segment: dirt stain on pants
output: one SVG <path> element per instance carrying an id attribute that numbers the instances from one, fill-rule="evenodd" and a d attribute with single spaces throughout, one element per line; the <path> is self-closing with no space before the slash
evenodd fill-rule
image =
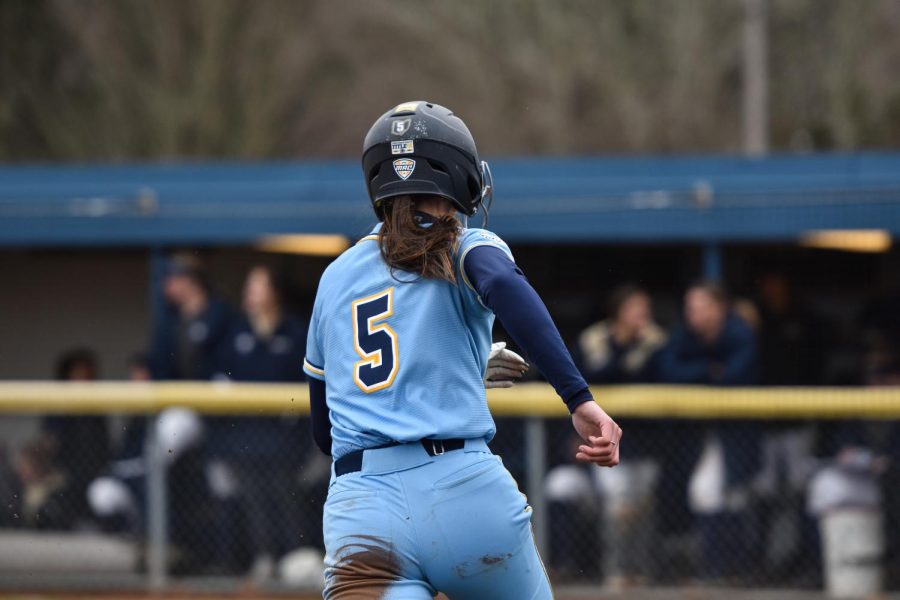
<path id="1" fill-rule="evenodd" d="M 354 537 L 355 541 L 339 547 L 335 552 L 336 564 L 332 567 L 327 587 L 327 600 L 383 600 L 391 584 L 401 579 L 400 565 L 391 543 L 376 536 L 359 535 Z"/>

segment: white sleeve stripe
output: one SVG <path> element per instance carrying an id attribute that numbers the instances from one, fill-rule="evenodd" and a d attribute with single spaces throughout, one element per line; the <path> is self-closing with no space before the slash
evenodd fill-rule
<path id="1" fill-rule="evenodd" d="M 303 366 L 305 371 L 309 372 L 316 375 L 325 376 L 325 372 L 324 368 L 320 368 L 315 366 L 306 359 L 304 357 L 304 362 Z"/>
<path id="2" fill-rule="evenodd" d="M 315 379 L 324 382 L 325 380 L 325 376 L 320 374 L 315 373 L 305 368 L 304 368 L 303 372 L 306 374 L 309 379 Z"/>

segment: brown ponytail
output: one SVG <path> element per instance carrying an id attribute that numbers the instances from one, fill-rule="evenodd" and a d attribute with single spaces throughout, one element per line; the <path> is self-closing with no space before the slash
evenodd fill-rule
<path id="1" fill-rule="evenodd" d="M 392 270 L 398 269 L 417 274 L 424 278 L 437 279 L 455 283 L 456 279 L 453 256 L 458 241 L 460 224 L 454 216 L 448 215 L 436 218 L 431 226 L 425 227 L 418 224 L 415 215 L 415 204 L 410 197 L 397 197 L 385 207 L 383 223 L 378 239 L 382 257 Z"/>

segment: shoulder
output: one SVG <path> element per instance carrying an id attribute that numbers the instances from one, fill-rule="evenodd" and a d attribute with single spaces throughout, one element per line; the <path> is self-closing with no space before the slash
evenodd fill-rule
<path id="1" fill-rule="evenodd" d="M 604 320 L 589 326 L 582 331 L 579 336 L 579 342 L 583 345 L 590 345 L 605 344 L 609 338 L 609 327 L 607 321 Z"/>
<path id="2" fill-rule="evenodd" d="M 505 252 L 513 260 L 512 253 L 507 243 L 494 233 L 485 229 L 473 228 L 463 228 L 460 235 L 458 252 L 461 260 L 466 256 L 464 255 L 474 248 L 481 246 L 493 246 L 498 248 Z"/>
<path id="3" fill-rule="evenodd" d="M 643 331 L 642 343 L 654 350 L 658 349 L 666 344 L 668 340 L 668 335 L 661 327 L 654 323 L 652 323 Z"/>
<path id="4" fill-rule="evenodd" d="M 334 259 L 324 270 L 318 282 L 314 307 L 314 312 L 326 306 L 334 299 L 335 295 L 339 295 L 355 281 L 372 276 L 373 270 L 383 267 L 377 235 L 371 234 L 361 239 Z"/>
<path id="5" fill-rule="evenodd" d="M 325 268 L 320 279 L 319 286 L 320 291 L 326 286 L 337 278 L 339 278 L 360 259 L 360 257 L 377 249 L 377 235 L 367 235 L 352 246 L 344 251 Z"/>
<path id="6" fill-rule="evenodd" d="M 480 243 L 495 244 L 504 246 L 508 245 L 495 233 L 485 229 L 475 228 L 462 228 L 461 231 L 460 242 L 469 244 L 476 243 Z"/>

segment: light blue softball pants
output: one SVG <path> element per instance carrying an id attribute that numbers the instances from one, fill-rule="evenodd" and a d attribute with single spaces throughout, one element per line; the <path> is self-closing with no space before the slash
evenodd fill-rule
<path id="1" fill-rule="evenodd" d="M 377 598 L 388 600 L 431 600 L 439 590 L 453 600 L 552 600 L 549 581 L 533 541 L 531 526 L 531 508 L 499 458 L 491 453 L 483 440 L 467 440 L 464 448 L 431 457 L 418 442 L 364 452 L 361 471 L 332 478 L 324 511 L 326 600 Z"/>

